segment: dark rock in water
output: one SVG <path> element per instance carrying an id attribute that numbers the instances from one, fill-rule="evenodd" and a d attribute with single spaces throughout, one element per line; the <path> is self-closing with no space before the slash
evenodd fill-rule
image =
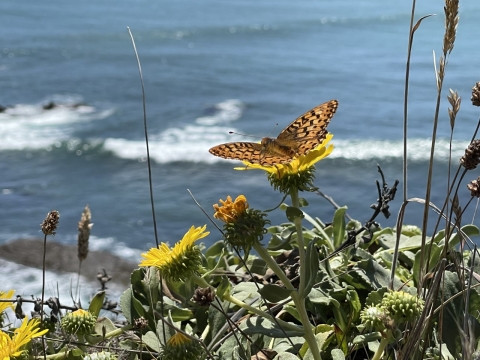
<path id="1" fill-rule="evenodd" d="M 131 272 L 138 267 L 138 263 L 131 262 L 119 257 L 105 251 L 89 251 L 87 258 L 82 262 L 81 275 L 94 282 L 97 278 L 97 273 L 103 273 L 103 268 L 112 278 L 112 282 L 119 283 L 125 285 L 129 284 Z M 43 239 L 20 239 L 0 245 L 0 258 L 13 262 L 27 266 L 41 269 L 43 262 Z M 71 245 L 66 245 L 49 240 L 47 240 L 46 263 L 46 271 L 78 273 L 79 261 L 77 255 L 77 246 Z"/>
<path id="2" fill-rule="evenodd" d="M 0 113 L 5 112 L 3 111 L 7 110 L 7 107 L 6 107 L 2 105 L 0 105 Z"/>
<path id="3" fill-rule="evenodd" d="M 48 103 L 43 105 L 43 109 L 46 110 L 50 110 L 58 106 L 52 101 L 51 101 Z"/>

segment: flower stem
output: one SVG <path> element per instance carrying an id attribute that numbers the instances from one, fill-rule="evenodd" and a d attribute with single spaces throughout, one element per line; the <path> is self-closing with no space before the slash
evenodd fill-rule
<path id="1" fill-rule="evenodd" d="M 203 288 L 207 288 L 210 287 L 210 286 L 206 280 L 204 278 L 200 277 L 195 274 L 193 274 L 192 277 L 193 281 L 199 286 Z"/>
<path id="2" fill-rule="evenodd" d="M 229 294 L 225 294 L 222 298 L 222 300 L 230 301 L 229 302 L 247 310 L 259 316 L 269 320 L 269 321 L 276 322 L 281 326 L 297 332 L 302 333 L 304 329 L 298 326 L 291 323 L 286 322 L 280 319 L 273 319 L 271 315 L 259 309 L 247 304 L 240 300 L 234 297 Z"/>
<path id="3" fill-rule="evenodd" d="M 290 280 L 279 266 L 274 260 L 264 247 L 258 242 L 257 242 L 252 246 L 257 252 L 260 257 L 265 261 L 270 268 L 279 278 L 287 289 L 294 291 L 295 289 Z"/>
<path id="4" fill-rule="evenodd" d="M 305 264 L 305 246 L 303 237 L 302 218 L 300 217 L 295 217 L 294 222 L 297 233 L 297 239 L 300 262 L 300 283 L 298 291 L 294 291 L 291 296 L 296 306 L 299 316 L 304 328 L 305 334 L 305 339 L 315 360 L 321 360 L 321 356 L 315 336 L 307 314 L 305 303 L 305 296 L 300 297 L 300 294 L 304 293 L 306 277 L 305 272 L 306 271 Z M 291 189 L 290 194 L 293 207 L 300 208 L 298 189 Z"/>
<path id="5" fill-rule="evenodd" d="M 384 350 L 388 343 L 388 341 L 386 337 L 383 337 L 376 352 L 373 357 L 372 360 L 380 360 L 381 357 L 384 351 Z"/>

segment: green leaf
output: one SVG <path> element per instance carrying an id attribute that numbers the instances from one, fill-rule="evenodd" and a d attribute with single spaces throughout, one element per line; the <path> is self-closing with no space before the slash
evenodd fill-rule
<path id="1" fill-rule="evenodd" d="M 223 265 L 223 261 L 218 261 L 217 259 L 211 258 L 207 260 L 209 260 L 209 266 L 210 270 L 208 270 L 204 275 L 203 273 L 202 278 L 204 278 L 207 276 L 208 276 L 215 271 L 222 265 Z M 225 252 L 225 248 L 223 248 L 219 256 L 219 259 L 224 259 Z M 213 262 L 214 266 L 210 268 L 211 262 Z"/>
<path id="2" fill-rule="evenodd" d="M 476 225 L 469 224 L 464 226 L 460 229 L 465 233 L 466 236 L 470 237 L 477 236 L 480 234 L 479 229 Z M 459 236 L 461 235 L 457 232 L 449 241 L 449 247 L 451 248 L 457 245 L 464 236 Z"/>
<path id="3" fill-rule="evenodd" d="M 373 333 L 369 333 L 361 335 L 356 336 L 353 341 L 353 344 L 366 344 L 373 341 L 380 340 L 382 339 L 382 334 L 379 332 L 371 332 Z"/>
<path id="4" fill-rule="evenodd" d="M 245 328 L 242 327 L 243 332 L 247 335 L 263 334 L 273 338 L 283 338 L 291 336 L 300 336 L 304 334 L 303 330 L 299 327 L 298 332 L 291 329 L 283 329 L 279 328 L 277 324 L 268 320 L 264 318 L 254 317 L 249 319 L 245 321 Z"/>
<path id="5" fill-rule="evenodd" d="M 305 267 L 305 277 L 306 275 L 305 287 L 304 289 L 300 289 L 301 293 L 299 295 L 301 299 L 305 298 L 308 295 L 316 281 L 316 275 L 319 269 L 319 262 L 318 253 L 314 241 L 311 241 L 308 245 L 306 250 Z"/>
<path id="6" fill-rule="evenodd" d="M 351 309 L 350 320 L 351 321 L 353 322 L 357 320 L 360 314 L 361 308 L 362 307 L 360 299 L 358 295 L 357 291 L 349 289 L 347 292 L 346 301 L 350 308 Z"/>
<path id="7" fill-rule="evenodd" d="M 286 305 L 283 307 L 283 311 L 287 312 L 289 314 L 300 322 L 301 322 L 301 320 L 300 316 L 296 307 L 290 305 Z"/>
<path id="8" fill-rule="evenodd" d="M 334 349 L 331 351 L 332 359 L 333 360 L 345 360 L 345 356 L 342 350 L 338 349 Z"/>
<path id="9" fill-rule="evenodd" d="M 159 293 L 160 279 L 159 273 L 155 267 L 149 267 L 145 273 L 144 280 L 143 278 L 142 283 L 144 290 L 143 294 L 148 301 L 149 304 L 153 304 L 157 303 L 159 297 Z"/>
<path id="10" fill-rule="evenodd" d="M 160 341 L 157 336 L 153 331 L 149 331 L 144 335 L 142 336 L 142 340 L 148 347 L 154 351 L 159 352 L 161 351 L 161 346 Z"/>
<path id="11" fill-rule="evenodd" d="M 308 201 L 305 198 L 299 197 L 299 206 L 301 207 L 305 207 L 309 205 Z"/>
<path id="12" fill-rule="evenodd" d="M 164 304 L 163 309 L 165 313 L 170 312 L 171 318 L 172 316 L 173 321 L 178 322 L 191 320 L 193 317 L 193 313 L 191 310 L 187 309 L 180 308 L 177 306 L 173 306 L 169 304 L 165 303 Z M 159 301 L 157 307 L 157 308 L 161 306 Z"/>
<path id="13" fill-rule="evenodd" d="M 226 277 L 222 277 L 222 280 L 216 290 L 216 295 L 221 299 L 223 299 L 224 294 L 230 294 L 230 291 L 231 285 L 227 278 Z"/>
<path id="14" fill-rule="evenodd" d="M 295 207 L 289 206 L 286 210 L 286 215 L 288 220 L 292 222 L 294 222 L 296 218 L 304 219 L 304 215 L 303 213 L 300 209 Z"/>
<path id="15" fill-rule="evenodd" d="M 253 260 L 249 268 L 250 270 L 250 272 L 262 275 L 265 275 L 267 268 L 268 268 L 265 261 L 262 259 L 261 259 L 258 258 Z"/>
<path id="16" fill-rule="evenodd" d="M 95 327 L 95 333 L 103 337 L 104 332 L 106 334 L 113 331 L 117 330 L 117 328 L 111 320 L 105 317 L 103 317 L 98 319 L 96 324 Z"/>
<path id="17" fill-rule="evenodd" d="M 268 301 L 270 302 L 277 303 L 289 297 L 293 290 L 289 290 L 285 288 L 276 285 L 268 284 L 263 286 L 258 292 L 259 293 Z"/>
<path id="18" fill-rule="evenodd" d="M 330 331 L 318 333 L 315 335 L 315 339 L 317 343 L 319 349 L 322 350 L 326 348 L 333 339 L 335 339 L 334 332 L 335 331 L 331 330 Z M 310 359 L 314 359 L 313 354 L 312 356 L 311 350 L 308 346 L 307 342 L 305 342 L 299 352 L 303 357 L 304 360 Z"/>
<path id="19" fill-rule="evenodd" d="M 280 354 L 279 352 L 275 358 L 275 359 L 288 360 L 299 360 L 299 358 L 295 355 L 291 353 L 287 352 L 281 352 Z"/>
<path id="20" fill-rule="evenodd" d="M 338 248 L 341 245 L 345 238 L 345 216 L 344 216 L 347 209 L 346 205 L 345 207 L 338 208 L 335 212 L 333 220 L 333 225 L 332 223 L 333 228 L 334 248 Z"/>
<path id="21" fill-rule="evenodd" d="M 102 308 L 104 300 L 106 295 L 105 291 L 101 291 L 97 293 L 96 293 L 92 299 L 89 306 L 89 312 L 93 314 L 97 318 Z"/>
<path id="22" fill-rule="evenodd" d="M 121 295 L 120 300 L 120 307 L 122 311 L 122 313 L 125 317 L 128 323 L 133 324 L 134 318 L 133 319 L 132 309 L 132 305 L 131 300 L 132 302 L 133 293 L 131 288 L 129 288 Z"/>
<path id="23" fill-rule="evenodd" d="M 216 258 L 220 256 L 225 247 L 224 241 L 222 240 L 220 240 L 215 243 L 206 250 L 205 253 L 204 252 L 206 258 Z"/>
<path id="24" fill-rule="evenodd" d="M 412 271 L 415 282 L 418 284 L 420 272 L 420 264 L 422 255 L 423 253 L 423 265 L 425 266 L 428 260 L 429 264 L 429 269 L 426 271 L 430 271 L 437 266 L 439 260 L 444 248 L 444 245 L 438 245 L 435 243 L 426 246 L 426 248 L 423 252 L 419 250 L 415 255 L 415 259 Z M 427 259 L 427 254 L 430 254 L 430 259 Z"/>

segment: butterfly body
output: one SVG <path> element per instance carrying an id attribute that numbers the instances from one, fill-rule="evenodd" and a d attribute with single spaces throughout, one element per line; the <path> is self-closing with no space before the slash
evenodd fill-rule
<path id="1" fill-rule="evenodd" d="M 261 143 L 245 142 L 236 142 L 221 144 L 211 148 L 209 152 L 216 156 L 228 159 L 233 159 L 271 166 L 290 162 L 293 158 L 307 153 L 319 145 L 325 138 L 328 133 L 327 126 L 338 108 L 338 100 L 332 100 L 316 107 L 310 110 L 295 120 L 281 132 L 277 138 L 262 138 Z"/>

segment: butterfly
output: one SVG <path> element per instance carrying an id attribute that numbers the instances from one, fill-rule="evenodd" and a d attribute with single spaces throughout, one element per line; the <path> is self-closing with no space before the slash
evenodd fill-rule
<path id="1" fill-rule="evenodd" d="M 338 107 L 338 100 L 331 100 L 315 107 L 299 117 L 284 129 L 280 133 L 277 138 L 264 137 L 260 143 L 248 142 L 234 142 L 222 144 L 213 147 L 208 151 L 213 155 L 227 159 L 234 159 L 262 165 L 272 166 L 290 162 L 293 158 L 307 153 L 315 148 L 325 139 L 328 132 L 327 127 Z"/>

